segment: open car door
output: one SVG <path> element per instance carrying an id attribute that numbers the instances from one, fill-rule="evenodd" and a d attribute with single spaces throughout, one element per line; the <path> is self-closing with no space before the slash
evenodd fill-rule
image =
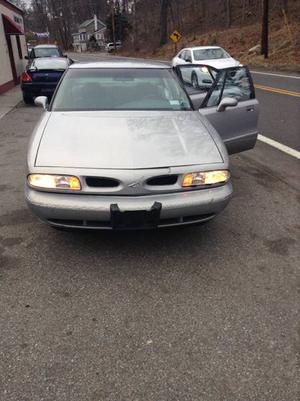
<path id="1" fill-rule="evenodd" d="M 252 79 L 248 68 L 243 66 L 217 70 L 211 67 L 202 65 L 177 66 L 177 72 L 182 81 L 195 109 L 199 109 L 199 112 L 207 118 L 217 131 L 223 140 L 227 148 L 229 154 L 237 153 L 254 148 L 257 139 L 258 131 L 257 125 L 258 121 L 259 106 L 256 98 Z"/>

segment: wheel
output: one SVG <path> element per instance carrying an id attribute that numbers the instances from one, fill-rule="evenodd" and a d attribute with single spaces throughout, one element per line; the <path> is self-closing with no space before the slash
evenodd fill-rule
<path id="1" fill-rule="evenodd" d="M 34 102 L 34 101 L 33 97 L 30 96 L 23 93 L 23 100 L 25 104 L 33 104 Z"/>
<path id="2" fill-rule="evenodd" d="M 200 88 L 199 87 L 198 77 L 197 77 L 196 73 L 193 73 L 192 76 L 192 80 L 191 78 L 192 82 L 192 86 L 196 89 Z"/>

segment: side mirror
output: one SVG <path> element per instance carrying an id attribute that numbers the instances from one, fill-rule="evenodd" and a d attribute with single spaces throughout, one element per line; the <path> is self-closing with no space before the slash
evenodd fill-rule
<path id="1" fill-rule="evenodd" d="M 233 107 L 237 106 L 238 102 L 238 100 L 236 98 L 226 97 L 222 99 L 217 109 L 218 112 L 222 112 L 226 110 L 227 107 Z"/>
<path id="2" fill-rule="evenodd" d="M 45 96 L 39 96 L 37 97 L 36 97 L 34 101 L 35 105 L 39 107 L 43 107 L 44 110 L 47 110 L 48 104 L 48 98 Z"/>
<path id="3" fill-rule="evenodd" d="M 67 54 L 63 54 L 63 57 L 68 58 L 68 55 Z"/>
<path id="4" fill-rule="evenodd" d="M 192 59 L 189 57 L 188 57 L 184 60 L 187 62 L 192 63 Z"/>
<path id="5" fill-rule="evenodd" d="M 24 59 L 29 60 L 29 56 L 27 54 L 26 56 L 25 54 Z"/>

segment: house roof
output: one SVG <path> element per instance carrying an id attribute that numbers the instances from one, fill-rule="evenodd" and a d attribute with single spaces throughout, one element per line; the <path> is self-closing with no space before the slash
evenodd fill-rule
<path id="1" fill-rule="evenodd" d="M 0 4 L 2 4 L 8 8 L 12 9 L 13 11 L 17 12 L 22 15 L 24 14 L 24 10 L 23 10 L 16 5 L 13 1 L 5 0 L 0 0 Z"/>
<path id="2" fill-rule="evenodd" d="M 93 33 L 98 33 L 104 30 L 105 28 L 106 30 L 106 26 L 102 27 Z"/>
<path id="3" fill-rule="evenodd" d="M 79 25 L 79 29 L 84 28 L 85 28 L 91 24 L 94 23 L 94 18 L 90 19 L 89 19 L 85 21 Z M 98 21 L 98 27 L 100 27 L 99 29 L 107 27 L 106 26 L 100 19 L 96 20 Z"/>

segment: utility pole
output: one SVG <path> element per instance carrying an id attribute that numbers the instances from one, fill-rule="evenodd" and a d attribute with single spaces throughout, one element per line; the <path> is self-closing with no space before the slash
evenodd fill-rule
<path id="1" fill-rule="evenodd" d="M 261 46 L 261 54 L 264 55 L 264 59 L 268 58 L 268 38 L 269 18 L 269 0 L 263 0 L 263 8 L 262 27 Z"/>

